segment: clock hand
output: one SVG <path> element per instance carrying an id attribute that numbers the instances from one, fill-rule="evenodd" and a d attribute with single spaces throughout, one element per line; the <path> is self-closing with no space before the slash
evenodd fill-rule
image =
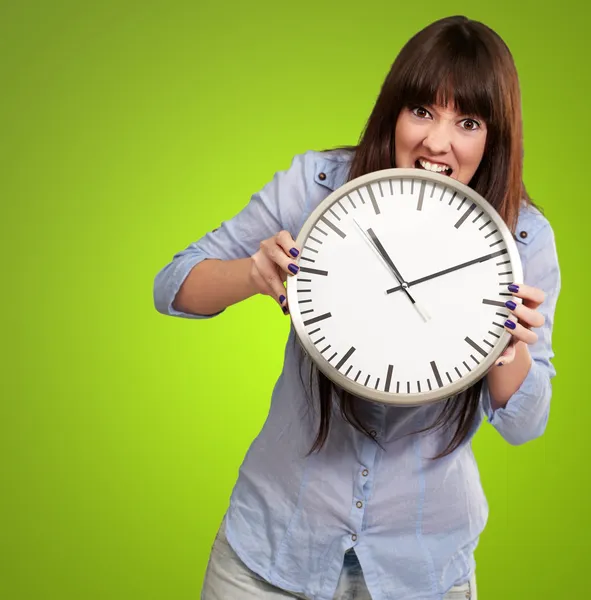
<path id="1" fill-rule="evenodd" d="M 361 232 L 370 243 L 375 252 L 381 257 L 392 272 L 401 285 L 398 289 L 403 289 L 403 290 L 424 320 L 428 321 L 430 317 L 426 310 L 416 300 L 410 293 L 408 290 L 409 285 L 404 279 L 394 264 L 376 235 L 371 228 L 366 231 L 360 226 L 356 219 L 353 220 Z"/>
<path id="2" fill-rule="evenodd" d="M 474 264 L 484 262 L 492 258 L 500 256 L 506 253 L 506 250 L 502 250 L 492 253 L 491 253 L 455 266 L 412 281 L 408 283 L 408 286 L 412 286 L 437 277 L 447 274 Z M 400 289 L 404 289 L 402 285 L 397 287 L 391 288 L 386 291 L 386 294 L 390 294 L 400 290 Z"/>

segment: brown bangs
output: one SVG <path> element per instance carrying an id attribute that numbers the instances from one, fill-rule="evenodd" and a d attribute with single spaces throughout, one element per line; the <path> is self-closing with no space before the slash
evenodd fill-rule
<path id="1" fill-rule="evenodd" d="M 499 99 L 494 97 L 496 88 L 494 76 L 493 62 L 485 46 L 467 35 L 462 35 L 456 30 L 448 30 L 430 44 L 424 46 L 410 58 L 401 71 L 398 82 L 399 101 L 401 106 L 410 107 L 417 105 L 452 105 L 463 114 L 480 118 L 489 124 L 495 121 L 494 107 L 499 104 Z"/>

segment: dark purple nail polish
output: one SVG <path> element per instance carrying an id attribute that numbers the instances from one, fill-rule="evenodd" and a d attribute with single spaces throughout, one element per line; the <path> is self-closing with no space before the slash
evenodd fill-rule
<path id="1" fill-rule="evenodd" d="M 287 315 L 288 314 L 288 310 L 286 306 L 284 306 L 282 307 L 283 313 Z"/>
<path id="2" fill-rule="evenodd" d="M 293 274 L 297 274 L 298 272 L 298 268 L 295 264 L 291 263 L 292 264 L 289 264 L 288 268 Z"/>
<path id="3" fill-rule="evenodd" d="M 519 286 L 514 284 L 510 284 L 508 287 L 509 291 L 515 293 L 519 291 Z"/>
<path id="4" fill-rule="evenodd" d="M 280 304 L 283 304 L 286 299 L 287 298 L 283 295 L 281 295 L 280 294 L 279 299 Z"/>
<path id="5" fill-rule="evenodd" d="M 293 257 L 297 257 L 299 254 L 298 250 L 296 248 L 292 248 L 291 250 L 290 248 L 290 253 Z"/>
<path id="6" fill-rule="evenodd" d="M 512 329 L 512 330 L 516 328 L 516 324 L 512 321 L 511 320 L 507 320 L 505 323 L 505 325 L 507 328 Z"/>
<path id="7" fill-rule="evenodd" d="M 497 365 L 498 367 L 502 367 L 504 363 L 503 362 L 499 362 Z"/>
<path id="8" fill-rule="evenodd" d="M 516 303 L 510 300 L 505 303 L 505 305 L 506 307 L 513 311 L 516 307 Z"/>

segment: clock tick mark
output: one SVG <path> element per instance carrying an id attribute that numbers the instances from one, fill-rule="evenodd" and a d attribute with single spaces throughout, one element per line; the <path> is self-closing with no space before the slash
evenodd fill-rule
<path id="1" fill-rule="evenodd" d="M 480 228 L 479 226 L 479 231 L 481 230 L 488 225 L 491 221 L 490 219 L 485 223 Z"/>
<path id="2" fill-rule="evenodd" d="M 421 183 L 421 187 L 420 190 L 418 203 L 417 210 L 420 211 L 422 210 L 424 195 L 426 185 L 426 181 L 424 179 Z"/>
<path id="3" fill-rule="evenodd" d="M 487 299 L 483 299 L 482 302 L 484 304 L 502 307 L 506 306 L 505 305 L 503 302 L 494 300 Z"/>
<path id="4" fill-rule="evenodd" d="M 323 215 L 320 219 L 336 233 L 342 238 L 346 238 L 346 234 L 324 216 Z"/>
<path id="5" fill-rule="evenodd" d="M 326 276 L 328 275 L 328 271 L 301 266 L 299 270 L 302 272 L 306 273 L 319 275 Z M 308 280 L 300 279 L 300 281 L 310 281 L 312 280 Z"/>
<path id="6" fill-rule="evenodd" d="M 443 387 L 443 383 L 439 373 L 439 371 L 435 362 L 436 361 L 431 361 L 431 363 L 430 364 L 432 368 L 437 382 L 439 386 L 439 387 Z"/>
<path id="7" fill-rule="evenodd" d="M 371 186 L 367 186 L 367 190 L 372 202 L 373 207 L 376 214 L 380 214 L 380 210 L 376 199 L 372 189 Z"/>
<path id="8" fill-rule="evenodd" d="M 485 357 L 488 355 L 486 351 L 476 343 L 469 337 L 467 337 L 469 336 L 465 337 L 465 341 L 481 354 Z"/>
<path id="9" fill-rule="evenodd" d="M 386 392 L 389 392 L 392 378 L 393 369 L 393 365 L 389 365 L 386 378 L 385 389 Z"/>
<path id="10" fill-rule="evenodd" d="M 471 213 L 472 213 L 476 206 L 475 204 L 472 204 L 470 208 L 467 209 L 456 223 L 454 226 L 457 229 L 461 226 Z"/>
<path id="11" fill-rule="evenodd" d="M 446 372 L 447 377 L 450 383 L 454 382 L 453 381 L 450 375 L 449 376 L 449 372 Z"/>
<path id="12" fill-rule="evenodd" d="M 323 314 L 304 321 L 304 325 L 306 326 L 326 319 L 332 317 L 332 314 L 329 312 Z"/>
<path id="13" fill-rule="evenodd" d="M 339 370 L 355 351 L 356 349 L 355 347 L 351 347 L 342 358 L 336 366 L 337 370 Z"/>
<path id="14" fill-rule="evenodd" d="M 475 223 L 484 213 L 484 211 L 481 211 L 478 215 L 472 222 Z"/>
<path id="15" fill-rule="evenodd" d="M 336 214 L 332 208 L 330 208 L 329 211 L 338 221 L 341 221 L 341 218 Z"/>
<path id="16" fill-rule="evenodd" d="M 471 370 L 467 363 L 464 361 L 463 360 L 463 364 L 470 373 L 471 371 Z"/>

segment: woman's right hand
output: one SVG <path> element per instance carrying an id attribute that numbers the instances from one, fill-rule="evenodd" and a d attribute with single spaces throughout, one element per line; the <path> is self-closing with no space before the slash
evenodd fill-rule
<path id="1" fill-rule="evenodd" d="M 282 308 L 284 314 L 288 314 L 288 309 L 284 284 L 288 275 L 296 275 L 300 269 L 294 260 L 299 256 L 300 251 L 290 233 L 284 230 L 269 238 L 262 241 L 259 249 L 251 258 L 251 269 L 250 276 L 253 283 L 259 293 L 273 297 Z"/>

